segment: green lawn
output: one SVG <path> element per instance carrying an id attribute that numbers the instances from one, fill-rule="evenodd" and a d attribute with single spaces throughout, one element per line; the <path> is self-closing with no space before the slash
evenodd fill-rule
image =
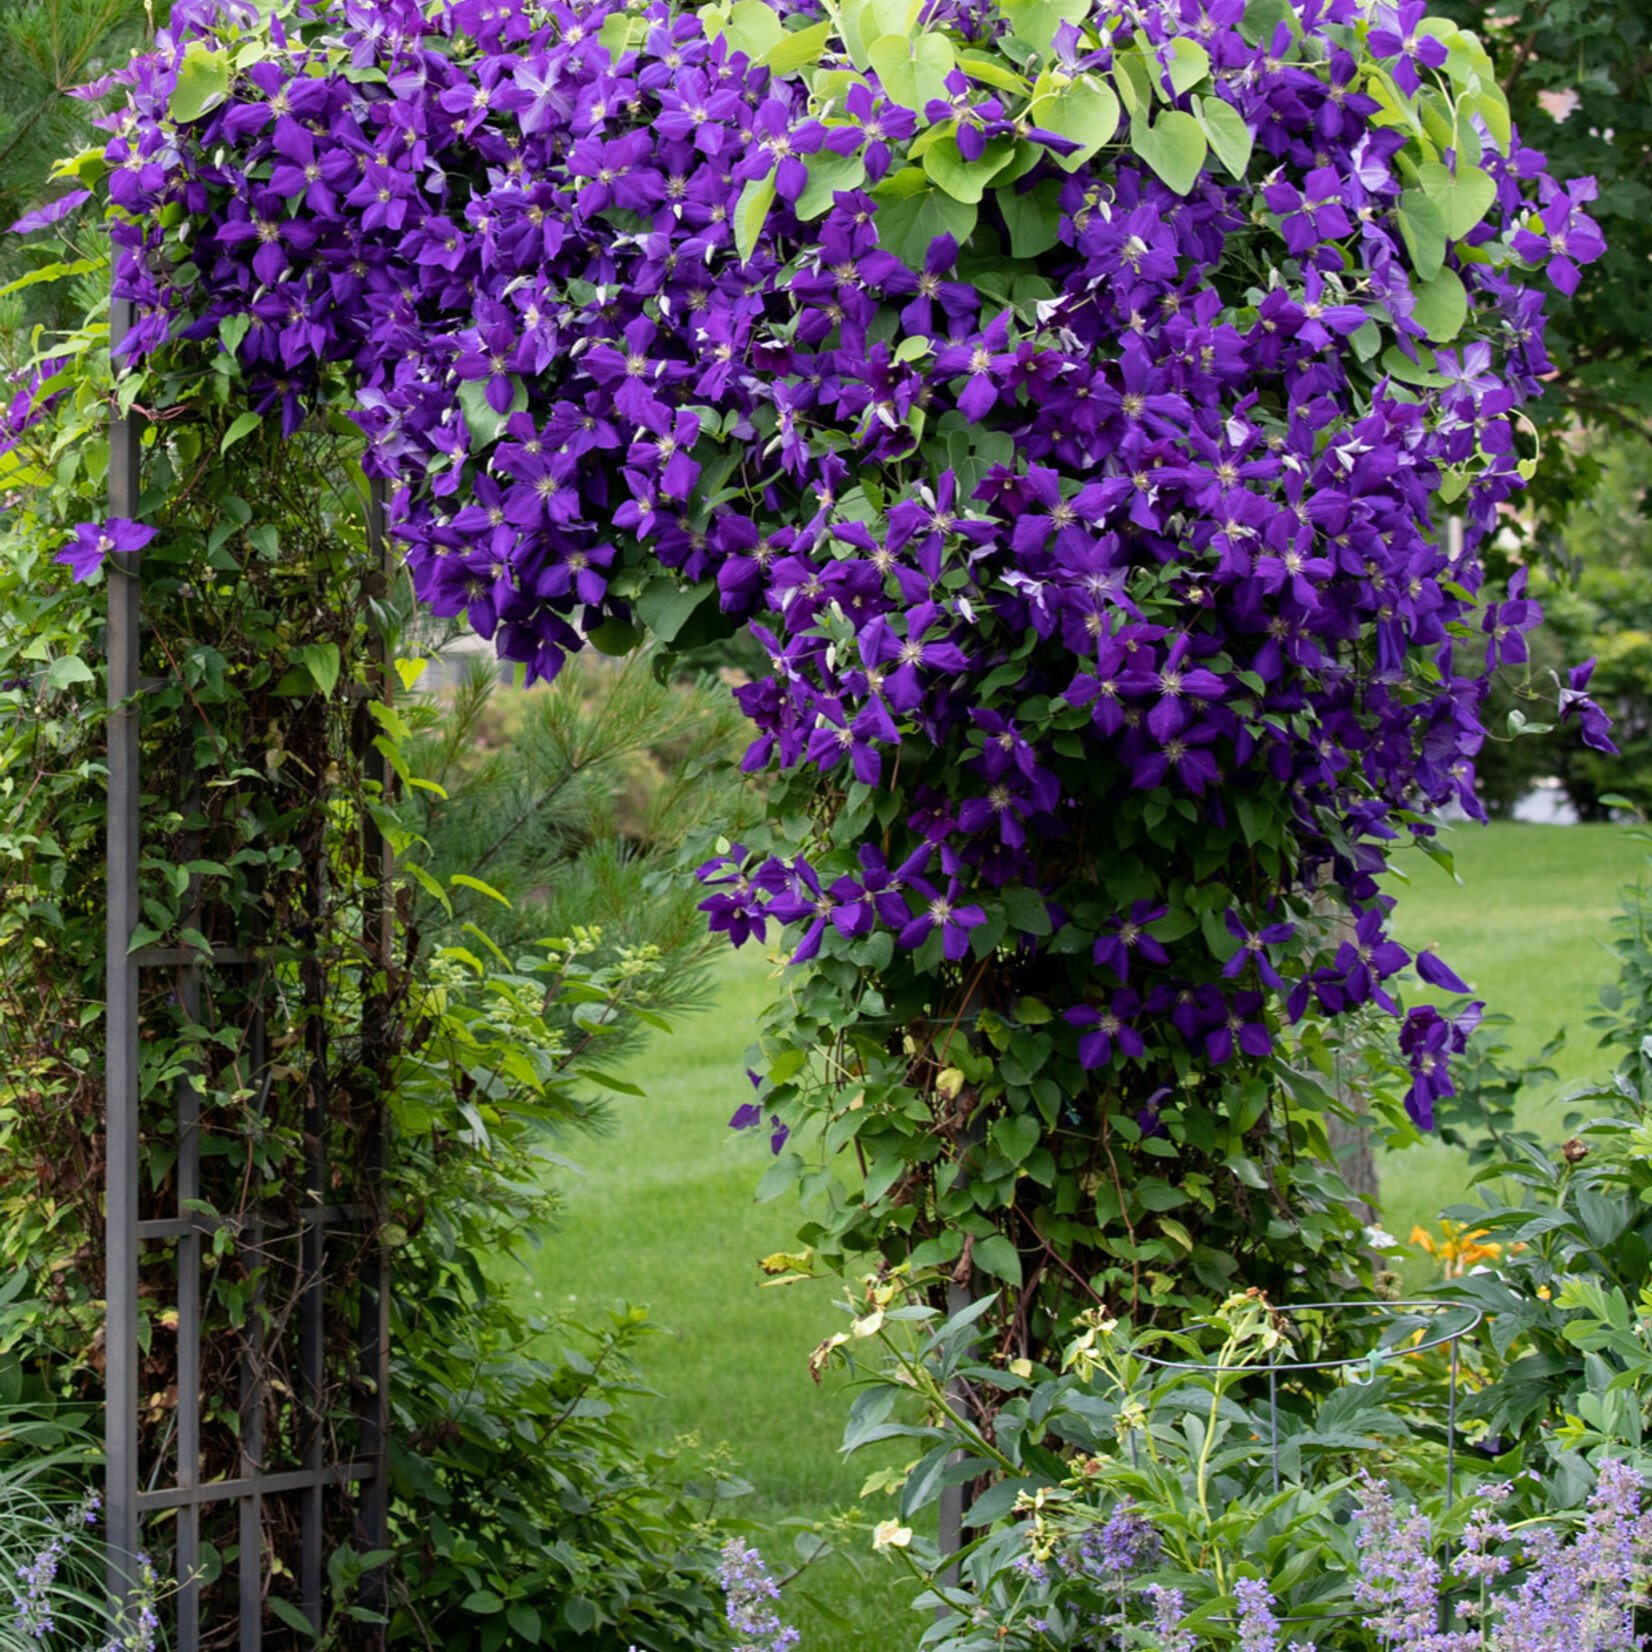
<path id="1" fill-rule="evenodd" d="M 1622 830 L 1608 826 L 1565 827 L 1496 822 L 1489 826 L 1462 825 L 1446 838 L 1455 855 L 1458 883 L 1418 852 L 1400 858 L 1410 883 L 1389 882 L 1398 899 L 1393 923 L 1399 940 L 1416 948 L 1432 942 L 1490 1009 L 1514 1017 L 1510 1039 L 1519 1054 L 1535 1054 L 1556 1031 L 1567 1030 L 1567 1044 L 1555 1062 L 1561 1081 L 1521 1100 L 1521 1123 L 1531 1128 L 1558 1127 L 1563 1109 L 1554 1105 L 1554 1090 L 1608 1069 L 1612 1058 L 1585 1024 L 1599 990 L 1614 974 L 1613 960 L 1605 945 L 1622 886 L 1640 876 L 1645 851 Z M 1387 1227 L 1403 1237 L 1416 1221 L 1431 1224 L 1440 1209 L 1464 1201 L 1464 1175 L 1459 1155 L 1434 1143 L 1389 1156 L 1383 1168 Z"/>
<path id="2" fill-rule="evenodd" d="M 656 1439 L 696 1433 L 705 1444 L 726 1440 L 757 1490 L 746 1511 L 762 1524 L 798 1514 L 816 1518 L 853 1504 L 871 1463 L 845 1462 L 836 1451 L 846 1402 L 830 1386 L 817 1390 L 807 1373 L 808 1352 L 838 1324 L 825 1287 L 757 1288 L 755 1260 L 793 1243 L 789 1202 L 757 1206 L 751 1194 L 768 1154 L 755 1133 L 733 1135 L 725 1120 L 750 1095 L 740 1060 L 765 995 L 767 966 L 749 950 L 720 965 L 720 1003 L 647 1051 L 630 1069 L 649 1097 L 617 1104 L 617 1134 L 576 1148 L 589 1173 L 567 1183 L 566 1219 L 537 1255 L 535 1288 L 547 1308 L 562 1300 L 598 1306 L 622 1298 L 649 1303 L 667 1332 L 653 1344 L 648 1374 L 661 1393 L 645 1412 L 645 1428 Z M 1567 1079 L 1596 1070 L 1601 1060 L 1581 1022 L 1612 966 L 1601 946 L 1622 883 L 1638 874 L 1642 851 L 1613 828 L 1499 825 L 1453 832 L 1460 885 L 1419 854 L 1404 857 L 1411 884 L 1398 883 L 1397 933 L 1412 946 L 1433 942 L 1490 1005 L 1516 1017 L 1521 1048 L 1534 1051 L 1561 1025 L 1577 1029 L 1561 1064 Z M 794 1599 L 806 1652 L 877 1652 L 909 1642 L 908 1611 L 895 1589 L 895 1573 L 869 1557 L 865 1579 L 837 1561 L 810 1575 L 809 1586 L 853 1622 L 844 1630 Z M 1387 1160 L 1388 1225 L 1400 1233 L 1462 1198 L 1463 1168 L 1445 1149 L 1426 1145 Z M 1531 1122 L 1542 1120 L 1548 1097 L 1534 1095 L 1523 1109 Z M 767 1551 L 783 1567 L 785 1539 L 768 1538 Z M 890 1512 L 881 1500 L 867 1510 L 873 1520 Z"/>
<path id="3" fill-rule="evenodd" d="M 726 1120 L 751 1094 L 740 1060 L 766 996 L 768 966 L 749 947 L 719 968 L 720 1002 L 633 1061 L 629 1076 L 649 1092 L 646 1100 L 618 1100 L 616 1134 L 572 1148 L 589 1173 L 565 1182 L 565 1220 L 535 1256 L 535 1292 L 546 1309 L 563 1302 L 600 1306 L 622 1299 L 649 1304 L 664 1331 L 647 1357 L 647 1375 L 661 1395 L 643 1411 L 645 1433 L 660 1441 L 694 1433 L 705 1445 L 727 1442 L 755 1492 L 738 1510 L 765 1527 L 791 1515 L 818 1519 L 855 1504 L 868 1472 L 886 1460 L 864 1452 L 847 1462 L 837 1451 L 848 1401 L 830 1381 L 817 1389 L 806 1363 L 817 1342 L 843 1325 L 826 1283 L 761 1289 L 756 1259 L 795 1246 L 796 1219 L 788 1200 L 756 1205 L 751 1193 L 769 1158 L 764 1136 L 729 1131 Z M 787 1593 L 789 1615 L 803 1631 L 806 1652 L 877 1652 L 912 1642 L 915 1619 L 896 1586 L 897 1568 L 870 1553 L 869 1535 L 858 1536 L 865 1577 L 840 1559 L 820 1564 Z M 760 1539 L 776 1569 L 789 1569 L 791 1532 Z M 806 1597 L 824 1599 L 851 1627 L 834 1626 Z M 894 1512 L 882 1496 L 865 1506 L 874 1522 Z"/>

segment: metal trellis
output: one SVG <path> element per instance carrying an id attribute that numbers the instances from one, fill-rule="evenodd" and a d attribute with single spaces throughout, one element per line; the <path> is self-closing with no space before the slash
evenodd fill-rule
<path id="1" fill-rule="evenodd" d="M 214 951 L 131 945 L 141 918 L 139 876 L 144 782 L 140 711 L 144 691 L 161 684 L 142 675 L 143 623 L 136 555 L 108 557 L 107 661 L 108 675 L 106 1094 L 106 1497 L 107 1584 L 118 1635 L 141 1597 L 145 1521 L 171 1515 L 177 1652 L 230 1644 L 255 1652 L 265 1644 L 266 1499 L 293 1498 L 299 1510 L 299 1606 L 318 1630 L 325 1613 L 329 1493 L 353 1497 L 352 1537 L 365 1550 L 386 1547 L 388 1510 L 386 1475 L 389 1283 L 384 1248 L 375 1235 L 386 1140 L 381 1097 L 363 1124 L 358 1164 L 329 1165 L 329 1097 L 316 1079 L 303 1095 L 303 1189 L 296 1222 L 283 1231 L 256 1209 L 236 1219 L 202 1214 L 201 1094 L 187 1072 L 176 1085 L 175 1208 L 145 1217 L 141 1181 L 140 1065 L 144 987 L 154 971 L 169 970 L 179 1013 L 193 1026 L 210 1017 L 213 980 L 239 978 L 253 1007 L 243 1033 L 256 1113 L 270 1096 L 257 935 Z M 296 1395 L 275 1395 L 256 1302 L 240 1334 L 238 1394 L 203 1393 L 203 1257 L 226 1224 L 251 1277 L 259 1279 L 272 1246 L 291 1244 L 298 1257 Z M 175 1246 L 176 1401 L 167 1444 L 157 1451 L 143 1428 L 145 1357 L 139 1339 L 144 1247 Z M 355 1233 L 357 1343 L 350 1380 L 356 1392 L 354 1448 L 343 1459 L 331 1453 L 327 1428 L 329 1262 L 344 1250 L 332 1237 L 345 1228 Z M 363 857 L 370 894 L 362 938 L 372 964 L 387 975 L 394 937 L 389 898 L 390 848 L 370 821 Z M 108 497 L 111 517 L 139 516 L 141 415 L 116 409 L 110 426 Z M 224 1602 L 210 1624 L 202 1571 L 202 1515 L 215 1508 L 235 1517 L 223 1530 L 238 1549 L 234 1624 Z M 229 1475 L 203 1476 L 203 1415 L 208 1402 L 238 1415 L 236 1467 Z M 263 1423 L 271 1406 L 286 1406 L 300 1466 L 270 1467 Z M 373 594 L 382 594 L 386 547 L 382 489 L 371 484 L 366 519 Z M 307 1023 L 312 1073 L 326 1074 L 326 1020 L 317 1013 Z M 130 303 L 113 302 L 110 341 L 117 345 L 134 322 Z M 383 639 L 375 638 L 373 660 L 383 697 L 391 692 Z M 383 1609 L 382 1573 L 367 1574 L 362 1604 Z M 365 988 L 361 1007 L 364 1038 L 384 1006 Z M 300 959 L 300 979 L 314 996 L 322 961 Z M 355 1197 L 340 1203 L 333 1176 L 342 1167 Z M 372 1644 L 377 1633 L 361 1626 L 352 1645 Z M 310 881 L 318 900 L 325 899 L 320 866 Z"/>

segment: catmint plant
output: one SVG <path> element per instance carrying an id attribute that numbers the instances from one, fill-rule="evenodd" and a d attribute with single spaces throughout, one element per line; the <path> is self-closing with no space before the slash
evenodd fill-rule
<path id="1" fill-rule="evenodd" d="M 736 1638 L 736 1652 L 788 1652 L 800 1639 L 797 1629 L 784 1623 L 779 1614 L 780 1585 L 769 1570 L 759 1550 L 732 1538 L 722 1549 L 718 1575 L 725 1596 L 727 1621 Z"/>

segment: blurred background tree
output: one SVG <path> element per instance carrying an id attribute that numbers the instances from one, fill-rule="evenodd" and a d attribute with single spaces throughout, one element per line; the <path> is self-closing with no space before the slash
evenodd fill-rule
<path id="1" fill-rule="evenodd" d="M 1478 764 L 1481 793 L 1491 813 L 1508 814 L 1539 778 L 1555 777 L 1581 819 L 1605 819 L 1604 795 L 1624 795 L 1644 809 L 1652 805 L 1652 441 L 1637 435 L 1587 441 L 1596 480 L 1587 499 L 1575 504 L 1539 541 L 1546 554 L 1534 560 L 1530 588 L 1543 604 L 1547 623 L 1532 638 L 1532 661 L 1500 671 L 1485 722 L 1491 733 Z M 1586 749 L 1571 728 L 1508 738 L 1511 711 L 1541 725 L 1552 721 L 1554 676 L 1590 658 L 1596 661 L 1591 689 L 1614 718 L 1614 737 L 1622 755 L 1615 758 Z"/>
<path id="2" fill-rule="evenodd" d="M 1557 371 L 1548 395 L 1534 408 L 1542 459 L 1510 538 L 1510 551 L 1528 561 L 1549 622 L 1533 639 L 1533 662 L 1501 673 L 1485 723 L 1492 733 L 1479 762 L 1482 795 L 1493 814 L 1508 814 L 1539 778 L 1556 777 L 1583 819 L 1603 817 L 1602 795 L 1626 794 L 1643 806 L 1652 803 L 1652 518 L 1646 509 L 1652 481 L 1652 7 L 1644 0 L 1437 0 L 1433 7 L 1480 34 L 1503 71 L 1502 83 L 1524 142 L 1547 155 L 1557 178 L 1595 177 L 1600 196 L 1590 209 L 1607 240 L 1607 253 L 1573 297 L 1548 293 L 1548 344 Z M 1572 729 L 1510 740 L 1507 713 L 1518 710 L 1535 724 L 1552 722 L 1554 684 L 1550 675 L 1594 657 L 1593 687 L 1614 715 L 1621 760 L 1586 751 Z"/>
<path id="3" fill-rule="evenodd" d="M 1591 210 L 1607 240 L 1607 252 L 1573 298 L 1548 293 L 1549 345 L 1558 373 L 1550 394 L 1533 410 L 1544 437 L 1543 463 L 1528 499 L 1551 527 L 1591 491 L 1600 469 L 1596 446 L 1553 439 L 1582 424 L 1621 434 L 1652 435 L 1652 6 L 1641 0 L 1439 0 L 1433 7 L 1480 34 L 1502 73 L 1514 121 L 1528 145 L 1547 154 L 1556 178 L 1596 177 L 1600 196 Z"/>
<path id="4" fill-rule="evenodd" d="M 51 161 L 83 146 L 90 136 L 92 107 L 61 95 L 123 62 L 150 23 L 145 0 L 9 0 L 0 10 L 0 194 L 0 220 L 7 225 L 44 198 Z"/>

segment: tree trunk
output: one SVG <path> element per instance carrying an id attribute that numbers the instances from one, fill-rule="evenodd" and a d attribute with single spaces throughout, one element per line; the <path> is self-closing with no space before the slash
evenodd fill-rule
<path id="1" fill-rule="evenodd" d="M 1333 1152 L 1344 1178 L 1360 1203 L 1366 1223 L 1377 1221 L 1380 1211 L 1380 1186 L 1370 1131 L 1363 1122 L 1328 1119 L 1328 1132 Z M 1344 1097 L 1361 1116 L 1366 1111 L 1362 1095 L 1344 1093 Z"/>

